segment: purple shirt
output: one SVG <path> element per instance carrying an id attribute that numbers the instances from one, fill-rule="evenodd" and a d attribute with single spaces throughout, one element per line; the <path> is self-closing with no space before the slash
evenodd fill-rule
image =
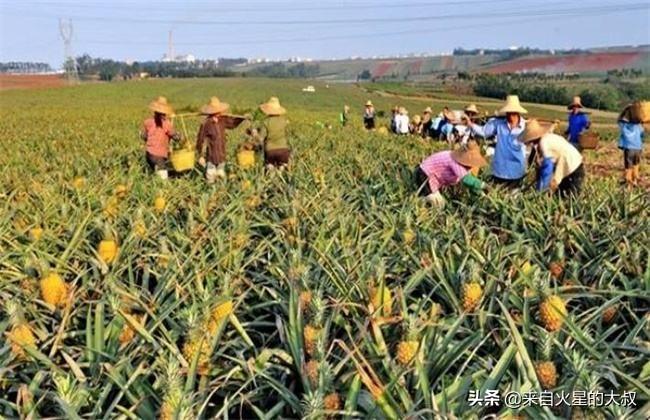
<path id="1" fill-rule="evenodd" d="M 420 164 L 420 168 L 429 177 L 429 185 L 432 192 L 436 192 L 443 187 L 459 183 L 469 172 L 466 168 L 456 162 L 451 156 L 451 151 L 443 151 L 434 154 L 428 157 Z"/>

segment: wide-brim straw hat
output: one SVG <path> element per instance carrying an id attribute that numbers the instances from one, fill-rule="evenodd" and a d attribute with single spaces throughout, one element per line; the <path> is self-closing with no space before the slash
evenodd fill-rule
<path id="1" fill-rule="evenodd" d="M 581 102 L 581 97 L 579 96 L 574 96 L 572 100 L 571 104 L 569 104 L 567 108 L 570 110 L 574 108 L 575 107 L 582 108 L 584 107 Z"/>
<path id="2" fill-rule="evenodd" d="M 286 109 L 282 107 L 278 98 L 276 97 L 271 97 L 267 102 L 260 105 L 260 110 L 267 115 L 282 115 L 286 114 Z"/>
<path id="3" fill-rule="evenodd" d="M 152 101 L 149 105 L 149 109 L 154 112 L 162 114 L 169 115 L 173 114 L 173 108 L 168 104 L 167 97 L 161 96 Z"/>
<path id="4" fill-rule="evenodd" d="M 399 114 L 403 115 L 407 115 L 408 113 L 408 112 L 405 107 L 400 107 L 399 110 Z"/>
<path id="5" fill-rule="evenodd" d="M 481 155 L 480 148 L 476 142 L 472 141 L 467 143 L 467 145 L 451 152 L 451 156 L 453 160 L 462 165 L 466 167 L 482 167 L 487 165 L 486 159 Z"/>
<path id="6" fill-rule="evenodd" d="M 508 95 L 506 99 L 506 103 L 499 111 L 499 115 L 503 116 L 509 113 L 523 114 L 527 114 L 528 112 L 520 103 L 519 99 L 517 95 Z"/>
<path id="7" fill-rule="evenodd" d="M 424 109 L 423 113 L 427 114 L 426 113 L 432 114 L 433 112 L 431 108 L 432 107 L 428 107 Z"/>
<path id="8" fill-rule="evenodd" d="M 479 113 L 479 111 L 476 105 L 472 103 L 473 104 L 469 104 L 464 110 L 465 113 L 471 112 L 477 114 Z"/>
<path id="9" fill-rule="evenodd" d="M 527 143 L 535 141 L 539 139 L 551 131 L 553 127 L 552 123 L 541 122 L 535 119 L 530 119 L 532 120 L 527 121 L 525 130 L 520 134 L 519 139 L 522 143 Z"/>
<path id="10" fill-rule="evenodd" d="M 208 115 L 212 115 L 225 113 L 230 107 L 228 103 L 220 101 L 218 97 L 214 96 L 210 98 L 209 103 L 203 106 L 200 110 L 201 114 Z"/>
<path id="11" fill-rule="evenodd" d="M 416 115 L 412 118 L 412 122 L 415 124 L 419 124 L 421 122 L 421 118 L 420 115 Z"/>
<path id="12" fill-rule="evenodd" d="M 373 105 L 372 101 L 368 100 L 365 105 L 367 107 L 373 106 Z"/>

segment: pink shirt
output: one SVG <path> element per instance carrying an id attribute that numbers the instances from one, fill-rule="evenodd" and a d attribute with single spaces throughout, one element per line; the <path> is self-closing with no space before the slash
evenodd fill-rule
<path id="1" fill-rule="evenodd" d="M 452 159 L 451 155 L 451 151 L 443 151 L 434 154 L 428 157 L 420 164 L 420 168 L 429 177 L 429 185 L 432 192 L 436 192 L 443 187 L 459 183 L 463 177 L 469 173 L 467 169 Z"/>
<path id="2" fill-rule="evenodd" d="M 166 118 L 162 123 L 162 127 L 156 126 L 154 118 L 145 119 L 143 126 L 143 132 L 146 139 L 146 150 L 149 154 L 160 157 L 167 157 L 169 152 L 169 141 L 175 134 L 172 124 Z"/>

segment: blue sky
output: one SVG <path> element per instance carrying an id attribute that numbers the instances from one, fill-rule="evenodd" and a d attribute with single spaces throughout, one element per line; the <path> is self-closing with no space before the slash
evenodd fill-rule
<path id="1" fill-rule="evenodd" d="M 38 0 L 0 0 L 0 61 L 45 61 L 58 68 L 63 60 L 63 46 L 59 35 L 58 18 L 70 18 L 74 26 L 73 50 L 76 55 L 87 53 L 94 56 L 124 60 L 160 59 L 166 51 L 168 32 L 173 29 L 176 54 L 191 53 L 199 58 L 244 57 L 286 58 L 294 56 L 318 58 L 336 58 L 429 52 L 434 53 L 450 52 L 454 47 L 475 48 L 503 48 L 511 46 L 526 46 L 548 48 L 562 48 L 650 44 L 650 0 L 584 0 L 571 2 L 550 0 L 388 0 L 216 1 L 198 0 L 157 2 L 129 0 L 108 1 Z"/>

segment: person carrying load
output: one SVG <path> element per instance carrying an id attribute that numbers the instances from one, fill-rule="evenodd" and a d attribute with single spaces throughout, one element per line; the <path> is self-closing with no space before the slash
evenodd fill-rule
<path id="1" fill-rule="evenodd" d="M 568 126 L 565 135 L 567 135 L 570 143 L 580 151 L 582 151 L 579 143 L 580 135 L 586 130 L 590 128 L 591 123 L 587 114 L 584 110 L 582 105 L 580 96 L 574 96 L 572 102 L 568 107 L 569 112 L 568 121 Z"/>
<path id="2" fill-rule="evenodd" d="M 526 161 L 525 146 L 519 141 L 519 137 L 526 127 L 526 123 L 522 115 L 527 114 L 527 110 L 521 106 L 517 95 L 509 95 L 504 106 L 498 112 L 499 118 L 491 119 L 483 127 L 466 118 L 466 124 L 470 127 L 474 134 L 486 138 L 496 136 L 496 144 L 491 166 L 492 172 L 492 180 L 496 183 L 509 188 L 517 188 L 521 186 L 526 173 Z"/>
<path id="3" fill-rule="evenodd" d="M 245 117 L 227 115 L 226 113 L 229 109 L 229 104 L 221 101 L 215 96 L 210 99 L 209 103 L 203 106 L 200 111 L 202 115 L 206 116 L 198 131 L 196 148 L 199 159 L 199 164 L 206 167 L 206 171 L 205 175 L 207 183 L 214 183 L 217 178 L 225 178 L 226 146 L 226 130 L 238 127 L 245 119 Z M 207 150 L 205 155 L 203 149 L 204 144 Z M 207 154 L 207 163 L 205 157 Z"/>
<path id="4" fill-rule="evenodd" d="M 277 97 L 271 97 L 267 102 L 260 105 L 259 108 L 266 116 L 260 131 L 260 136 L 263 140 L 265 165 L 269 168 L 276 168 L 285 169 L 289 163 L 290 151 L 286 134 L 287 123 L 286 115 L 286 109 L 282 107 Z"/>
<path id="5" fill-rule="evenodd" d="M 623 151 L 624 163 L 624 178 L 621 183 L 630 186 L 637 186 L 640 176 L 640 165 L 643 148 L 644 132 L 644 116 L 636 115 L 640 112 L 633 112 L 636 105 L 637 109 L 643 110 L 643 106 L 648 106 L 642 103 L 631 104 L 625 107 L 619 116 L 618 120 L 618 124 L 620 132 L 618 147 Z M 650 118 L 650 115 L 645 116 Z"/>
<path id="6" fill-rule="evenodd" d="M 579 193 L 585 177 L 585 173 L 582 156 L 578 150 L 563 137 L 552 132 L 552 124 L 543 124 L 535 119 L 531 119 L 519 139 L 525 144 L 533 147 L 536 165 L 538 167 L 537 186 L 538 191 L 548 190 L 559 193 L 562 197 Z"/>
<path id="7" fill-rule="evenodd" d="M 170 140 L 180 141 L 181 135 L 175 131 L 172 123 L 168 118 L 173 114 L 173 110 L 165 97 L 160 96 L 149 104 L 149 109 L 153 112 L 153 116 L 144 121 L 142 130 L 140 135 L 141 139 L 145 141 L 146 156 L 146 160 L 150 168 L 162 179 L 168 179 L 169 150 Z"/>
<path id="8" fill-rule="evenodd" d="M 477 142 L 471 141 L 464 146 L 454 151 L 444 151 L 433 154 L 423 160 L 421 164 L 417 166 L 414 172 L 414 178 L 418 194 L 435 207 L 444 207 L 446 201 L 440 192 L 442 188 L 460 183 L 473 193 L 477 193 L 485 189 L 486 185 L 477 178 L 480 168 L 488 164 L 481 154 Z"/>

